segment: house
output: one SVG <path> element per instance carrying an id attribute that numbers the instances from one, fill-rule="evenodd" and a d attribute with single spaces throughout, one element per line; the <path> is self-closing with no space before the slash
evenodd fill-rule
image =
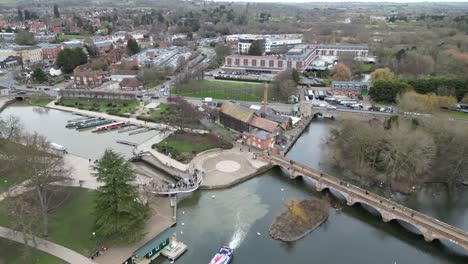
<path id="1" fill-rule="evenodd" d="M 100 85 L 104 82 L 105 72 L 101 70 L 93 70 L 90 68 L 90 64 L 85 64 L 83 65 L 77 66 L 73 71 L 75 85 L 82 86 L 95 87 Z"/>
<path id="2" fill-rule="evenodd" d="M 0 87 L 0 96 L 4 96 L 9 94 L 9 89 L 5 87 Z"/>
<path id="3" fill-rule="evenodd" d="M 94 43 L 98 49 L 101 54 L 104 53 L 106 53 L 112 50 L 113 48 L 113 42 L 110 40 L 106 40 L 104 41 L 99 41 Z"/>
<path id="4" fill-rule="evenodd" d="M 43 57 L 43 59 L 55 59 L 58 57 L 58 53 L 63 49 L 63 46 L 60 44 L 42 43 L 36 45 L 42 49 Z"/>
<path id="5" fill-rule="evenodd" d="M 98 90 L 80 89 L 63 89 L 59 91 L 59 95 L 64 98 L 86 98 L 101 99 L 124 100 L 135 100 L 137 93 L 129 91 L 102 91 Z"/>
<path id="6" fill-rule="evenodd" d="M 22 57 L 22 61 L 24 65 L 30 65 L 42 62 L 43 58 L 42 48 L 41 48 L 37 46 L 17 46 L 13 48 L 16 53 L 16 56 Z"/>
<path id="7" fill-rule="evenodd" d="M 332 90 L 334 94 L 343 95 L 362 95 L 364 96 L 368 94 L 368 90 L 370 85 L 368 82 L 358 82 L 348 81 L 350 82 L 344 81 L 333 81 L 332 84 Z"/>
<path id="8" fill-rule="evenodd" d="M 250 127 L 250 131 L 259 129 L 270 133 L 274 133 L 278 130 L 279 126 L 276 122 L 257 116 L 254 115 L 251 119 L 249 123 Z"/>
<path id="9" fill-rule="evenodd" d="M 249 123 L 254 113 L 253 111 L 247 108 L 243 107 L 238 104 L 233 103 L 229 102 L 224 102 L 220 110 L 219 117 L 220 123 L 226 127 L 230 128 L 237 131 L 242 132 L 249 131 L 250 124 Z"/>
<path id="10" fill-rule="evenodd" d="M 275 147 L 276 135 L 267 132 L 262 130 L 254 130 L 251 132 L 245 132 L 241 135 L 246 145 L 263 150 L 269 150 L 277 154 L 279 153 L 279 150 Z"/>
<path id="11" fill-rule="evenodd" d="M 142 90 L 144 87 L 143 82 L 142 82 L 136 78 L 125 78 L 119 83 L 120 87 L 121 90 L 128 91 L 133 91 Z"/>

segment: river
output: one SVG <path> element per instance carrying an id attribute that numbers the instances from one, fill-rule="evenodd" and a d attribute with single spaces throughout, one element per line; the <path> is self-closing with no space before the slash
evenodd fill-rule
<path id="1" fill-rule="evenodd" d="M 467 259 L 453 254 L 438 242 L 428 243 L 421 237 L 408 232 L 395 222 L 385 223 L 358 206 L 350 207 L 343 205 L 341 210 L 332 210 L 328 220 L 314 231 L 302 239 L 293 243 L 285 243 L 271 239 L 267 233 L 275 216 L 281 212 L 286 201 L 290 199 L 322 199 L 326 194 L 316 192 L 307 180 L 291 180 L 281 169 L 273 169 L 255 178 L 229 189 L 221 190 L 201 191 L 179 196 L 177 223 L 176 230 L 178 238 L 189 246 L 189 250 L 175 263 L 184 264 L 203 264 L 208 262 L 221 245 L 228 244 L 235 248 L 233 264 L 267 263 L 272 264 L 292 263 L 296 264 L 325 263 L 467 263 Z M 114 132 L 95 134 L 88 132 L 79 132 L 64 128 L 66 121 L 75 117 L 69 113 L 50 110 L 46 113 L 40 113 L 32 107 L 9 107 L 0 115 L 17 114 L 23 119 L 26 129 L 45 134 L 53 141 L 67 146 L 71 153 L 98 159 L 106 147 L 111 147 L 125 155 L 130 155 L 131 148 L 116 144 L 115 137 L 121 138 L 121 134 Z M 405 204 L 468 231 L 468 194 L 467 190 L 455 199 L 448 196 L 444 190 L 425 189 L 417 196 L 400 200 Z M 324 170 L 339 176 L 324 165 L 327 154 L 323 141 L 333 123 L 324 121 L 314 121 L 289 153 L 288 157 L 315 168 Z M 132 141 L 142 141 L 149 137 L 151 133 L 145 133 L 127 138 Z M 162 257 L 152 263 L 170 263 Z"/>

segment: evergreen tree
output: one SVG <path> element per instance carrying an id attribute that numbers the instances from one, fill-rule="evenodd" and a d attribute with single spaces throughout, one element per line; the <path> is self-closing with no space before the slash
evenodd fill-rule
<path id="1" fill-rule="evenodd" d="M 139 52 L 140 52 L 140 48 L 136 40 L 133 39 L 129 39 L 127 43 L 127 50 L 131 56 L 132 55 L 133 55 Z"/>
<path id="2" fill-rule="evenodd" d="M 19 21 L 23 21 L 24 20 L 23 13 L 18 7 L 18 19 Z"/>
<path id="3" fill-rule="evenodd" d="M 296 84 L 299 83 L 300 79 L 299 73 L 295 68 L 293 69 L 292 70 L 292 74 L 291 72 L 292 78 L 292 79 Z"/>
<path id="4" fill-rule="evenodd" d="M 54 17 L 56 18 L 60 18 L 60 13 L 58 7 L 58 5 L 56 4 L 54 4 Z"/>
<path id="5" fill-rule="evenodd" d="M 95 223 L 96 233 L 99 239 L 113 240 L 119 242 L 133 242 L 137 241 L 143 237 L 145 221 L 149 214 L 149 207 L 139 201 L 139 196 L 136 187 L 132 186 L 129 182 L 134 179 L 134 173 L 130 166 L 124 158 L 111 150 L 106 150 L 103 157 L 97 167 L 97 180 L 105 184 L 98 189 L 95 207 L 95 213 L 96 218 Z"/>
<path id="6" fill-rule="evenodd" d="M 72 72 L 75 67 L 79 65 L 87 63 L 87 56 L 84 52 L 82 48 L 77 48 L 71 49 L 67 48 L 59 52 L 56 62 L 56 65 L 62 68 L 64 72 L 68 73 Z"/>
<path id="7" fill-rule="evenodd" d="M 254 41 L 251 45 L 248 52 L 248 55 L 257 56 L 261 56 L 263 53 L 263 49 L 261 43 L 258 41 Z"/>
<path id="8" fill-rule="evenodd" d="M 47 75 L 44 72 L 41 68 L 36 68 L 33 73 L 32 77 L 37 81 L 42 83 L 43 82 L 47 81 L 48 79 Z"/>

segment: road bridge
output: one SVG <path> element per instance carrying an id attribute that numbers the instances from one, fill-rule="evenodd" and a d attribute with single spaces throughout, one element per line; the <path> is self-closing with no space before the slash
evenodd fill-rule
<path id="1" fill-rule="evenodd" d="M 328 175 L 299 163 L 291 161 L 281 156 L 272 155 L 258 154 L 257 158 L 261 159 L 288 170 L 291 178 L 302 177 L 308 177 L 314 184 L 318 192 L 327 189 L 332 193 L 337 192 L 346 200 L 347 205 L 351 206 L 358 203 L 364 206 L 368 206 L 376 210 L 380 215 L 385 223 L 394 220 L 409 224 L 418 230 L 427 242 L 429 242 L 437 239 L 442 242 L 450 242 L 465 250 L 468 254 L 468 233 L 465 231 L 409 208 L 359 187 L 351 184 L 332 176 Z"/>

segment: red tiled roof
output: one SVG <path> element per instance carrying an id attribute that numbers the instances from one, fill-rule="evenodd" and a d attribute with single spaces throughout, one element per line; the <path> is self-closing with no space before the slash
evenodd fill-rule
<path id="1" fill-rule="evenodd" d="M 257 116 L 253 116 L 249 123 L 250 125 L 263 130 L 267 131 L 271 133 L 275 131 L 278 126 L 279 125 L 275 122 Z"/>
<path id="2" fill-rule="evenodd" d="M 135 78 L 125 78 L 120 82 L 120 86 L 123 87 L 132 87 L 136 88 L 142 86 L 143 84 L 142 82 Z"/>

